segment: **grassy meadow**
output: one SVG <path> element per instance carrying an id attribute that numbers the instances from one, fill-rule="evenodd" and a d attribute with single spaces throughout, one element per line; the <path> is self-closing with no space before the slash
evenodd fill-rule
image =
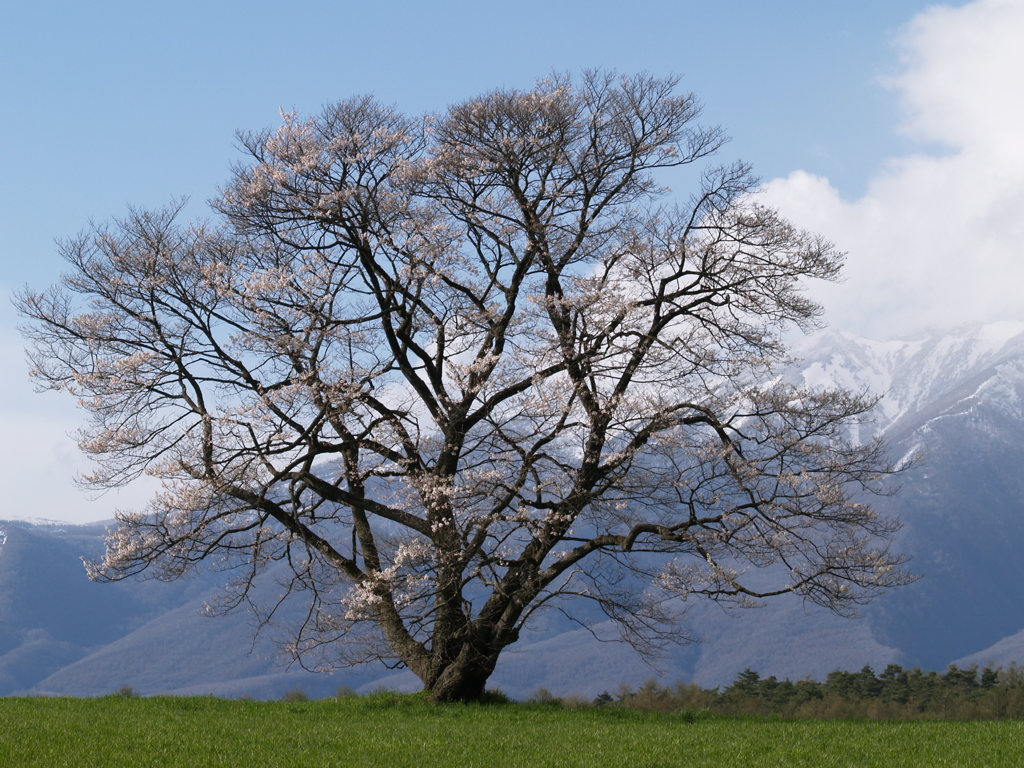
<path id="1" fill-rule="evenodd" d="M 90 768 L 217 766 L 247 768 L 340 766 L 421 768 L 461 766 L 742 766 L 746 768 L 789 766 L 1017 766 L 1024 760 L 1024 721 L 904 721 L 826 720 L 717 715 L 704 712 L 659 713 L 617 708 L 571 708 L 540 704 L 465 705 L 431 706 L 415 695 L 380 694 L 371 696 L 321 700 L 269 702 L 196 698 L 114 696 L 92 699 L 50 698 L 0 698 L 0 765 Z"/>

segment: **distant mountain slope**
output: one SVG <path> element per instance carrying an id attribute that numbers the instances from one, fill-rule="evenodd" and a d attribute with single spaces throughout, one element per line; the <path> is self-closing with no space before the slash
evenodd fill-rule
<path id="1" fill-rule="evenodd" d="M 212 619 L 200 615 L 206 600 L 219 593 L 216 579 L 208 575 L 172 583 L 130 581 L 100 585 L 87 580 L 81 558 L 101 552 L 103 526 L 43 526 L 0 520 L 0 691 L 0 695 L 35 693 L 74 695 L 103 695 L 125 684 L 147 694 L 180 689 L 206 689 L 215 685 L 239 695 L 265 689 L 274 697 L 299 684 L 319 686 L 324 696 L 346 681 L 311 676 L 298 669 L 285 673 L 266 644 L 252 649 L 253 630 L 245 613 Z M 247 685 L 232 685 L 240 678 L 251 679 Z M 273 686 L 255 678 L 274 677 Z"/>
<path id="2" fill-rule="evenodd" d="M 115 640 L 148 616 L 160 613 L 167 606 L 147 600 L 150 594 L 144 589 L 113 585 L 107 589 L 86 579 L 80 558 L 85 554 L 95 554 L 103 528 L 71 528 L 65 531 L 21 524 L 0 522 L 4 542 L 0 554 L 0 694 L 30 688 L 47 675 L 86 655 L 90 650 Z"/>
<path id="3" fill-rule="evenodd" d="M 776 677 L 823 676 L 834 668 L 883 667 L 891 662 L 939 670 L 949 663 L 1024 662 L 1024 417 L 1024 323 L 968 326 L 885 343 L 830 331 L 805 340 L 796 351 L 802 359 L 786 372 L 788 379 L 815 386 L 837 385 L 884 394 L 873 423 L 857 431 L 862 441 L 879 431 L 890 442 L 894 457 L 922 454 L 921 463 L 904 473 L 902 493 L 879 501 L 878 508 L 905 521 L 898 545 L 914 557 L 910 567 L 924 577 L 917 583 L 881 598 L 858 620 L 848 622 L 788 598 L 734 616 L 706 603 L 694 602 L 688 618 L 703 643 L 674 650 L 650 667 L 627 646 L 609 641 L 611 628 L 595 615 L 592 634 L 553 612 L 539 617 L 535 627 L 503 656 L 491 683 L 522 699 L 543 685 L 556 693 L 594 694 L 656 675 L 669 682 L 681 678 L 709 686 L 729 684 L 746 666 Z M 88 583 L 79 558 L 97 553 L 102 545 L 102 526 L 68 527 L 0 521 L 0 696 L 18 692 L 97 695 L 127 684 L 145 693 L 173 692 L 273 698 L 298 685 L 312 695 L 327 695 L 343 684 L 366 691 L 380 685 L 417 688 L 412 674 L 375 668 L 321 675 L 283 669 L 265 639 L 252 648 L 252 628 L 245 614 L 210 619 L 199 615 L 204 602 L 217 592 L 211 575 L 172 584 L 131 581 L 104 585 Z"/>
<path id="4" fill-rule="evenodd" d="M 959 668 L 966 668 L 973 665 L 980 667 L 991 665 L 997 667 L 1008 668 L 1012 662 L 1024 668 L 1024 628 L 1021 631 L 1006 637 L 986 648 L 953 661 Z"/>
<path id="5" fill-rule="evenodd" d="M 244 613 L 225 617 L 209 617 L 201 614 L 205 599 L 195 599 L 162 614 L 127 635 L 103 646 L 43 679 L 34 686 L 34 692 L 82 696 L 106 694 L 126 684 L 145 694 L 168 693 L 216 694 L 227 696 L 278 697 L 287 690 L 300 686 L 310 696 L 332 696 L 338 686 L 345 685 L 359 686 L 383 673 L 381 669 L 354 674 L 316 675 L 297 668 L 284 669 L 272 646 L 265 642 L 253 642 L 254 630 Z"/>

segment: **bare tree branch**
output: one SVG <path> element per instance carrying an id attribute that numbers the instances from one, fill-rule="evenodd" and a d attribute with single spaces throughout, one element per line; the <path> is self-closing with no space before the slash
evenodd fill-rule
<path id="1" fill-rule="evenodd" d="M 700 105 L 671 79 L 590 71 L 576 79 L 556 74 L 527 92 L 502 89 L 456 105 L 435 118 L 411 119 L 366 97 L 341 102 L 308 119 L 286 114 L 278 130 L 239 135 L 247 155 L 215 203 L 219 224 L 179 224 L 180 202 L 158 212 L 137 211 L 61 244 L 71 269 L 59 287 L 18 296 L 38 386 L 76 395 L 90 418 L 79 444 L 99 465 L 86 484 L 105 489 L 150 473 L 165 485 L 146 512 L 121 514 L 103 560 L 89 565 L 92 577 L 111 580 L 142 573 L 171 579 L 202 565 L 236 570 L 227 606 L 252 603 L 252 587 L 270 568 L 287 569 L 284 595 L 308 601 L 288 650 L 310 667 L 377 660 L 410 667 L 439 700 L 477 699 L 501 652 L 537 610 L 595 600 L 640 652 L 689 638 L 680 607 L 690 594 L 740 605 L 788 592 L 841 613 L 910 578 L 887 543 L 898 525 L 872 511 L 865 494 L 886 492 L 891 466 L 881 445 L 853 443 L 849 427 L 874 407 L 871 398 L 842 391 L 807 391 L 772 382 L 785 359 L 784 331 L 817 323 L 821 310 L 802 293 L 802 280 L 837 278 L 843 257 L 829 242 L 793 227 L 754 200 L 757 182 L 746 164 L 706 165 L 727 141 L 721 129 L 699 125 Z M 692 198 L 666 205 L 658 171 L 692 165 L 703 169 Z M 767 570 L 776 583 L 748 577 Z M 263 618 L 277 621 L 278 603 Z"/>

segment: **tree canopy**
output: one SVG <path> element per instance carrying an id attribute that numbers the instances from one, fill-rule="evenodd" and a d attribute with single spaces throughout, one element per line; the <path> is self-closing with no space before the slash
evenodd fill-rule
<path id="1" fill-rule="evenodd" d="M 439 701 L 478 699 L 500 655 L 539 608 L 595 601 L 642 653 L 688 636 L 680 615 L 691 595 L 740 604 L 791 591 L 840 613 L 907 579 L 887 542 L 897 524 L 876 514 L 863 494 L 883 491 L 891 467 L 880 444 L 851 442 L 848 427 L 874 405 L 856 392 L 798 389 L 779 378 L 789 328 L 813 328 L 821 311 L 802 291 L 806 278 L 836 279 L 843 257 L 828 241 L 795 228 L 756 200 L 757 181 L 744 163 L 714 165 L 725 134 L 699 123 L 700 104 L 671 79 L 592 72 L 542 80 L 530 91 L 496 90 L 428 117 L 409 117 L 366 96 L 332 104 L 311 118 L 286 113 L 279 129 L 239 135 L 247 156 L 213 204 L 213 222 L 182 223 L 179 205 L 131 213 L 61 244 L 70 269 L 59 286 L 18 296 L 38 385 L 76 395 L 90 418 L 79 443 L 99 467 L 84 483 L 108 489 L 149 473 L 164 483 L 148 510 L 120 513 L 103 560 L 89 564 L 91 577 L 107 581 L 142 573 L 173 579 L 201 566 L 234 570 L 229 605 L 245 601 L 261 574 L 284 563 L 287 593 L 307 606 L 288 650 L 311 666 L 381 660 L 409 667 Z M 656 173 L 692 166 L 695 192 L 686 200 L 670 195 Z"/>

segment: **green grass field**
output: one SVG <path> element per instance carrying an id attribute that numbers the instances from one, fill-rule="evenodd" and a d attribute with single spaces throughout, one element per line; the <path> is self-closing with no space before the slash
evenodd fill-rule
<path id="1" fill-rule="evenodd" d="M 928 721 L 791 720 L 718 716 L 699 713 L 661 714 L 611 708 L 568 709 L 541 705 L 457 706 L 433 707 L 411 696 L 381 695 L 367 697 L 303 702 L 232 701 L 207 698 L 129 698 L 76 699 L 0 698 L 0 765 L 86 768 L 231 766 L 241 768 L 301 766 L 408 766 L 418 768 L 464 766 L 702 766 L 755 768 L 761 766 L 1016 766 L 1024 763 L 1024 723 L 1017 721 L 944 722 Z"/>

